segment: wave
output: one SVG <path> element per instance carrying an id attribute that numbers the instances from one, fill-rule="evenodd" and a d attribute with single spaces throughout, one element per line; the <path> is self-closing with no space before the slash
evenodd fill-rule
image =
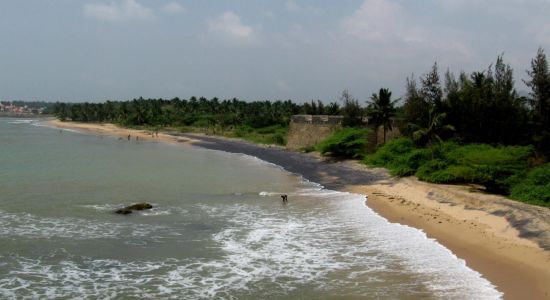
<path id="1" fill-rule="evenodd" d="M 176 214 L 186 215 L 189 211 L 181 207 L 169 206 L 161 206 L 156 203 L 152 203 L 153 208 L 152 209 L 140 211 L 135 213 L 144 216 L 162 216 Z M 126 206 L 128 204 L 96 204 L 94 205 L 82 205 L 83 208 L 90 209 L 101 212 L 113 212 L 118 209 Z"/>
<path id="2" fill-rule="evenodd" d="M 16 119 L 14 120 L 10 120 L 6 122 L 9 124 L 32 124 L 38 122 L 38 120 L 34 119 Z"/>
<path id="3" fill-rule="evenodd" d="M 290 277 L 309 281 L 314 279 L 313 274 L 324 276 L 332 270 L 343 268 L 358 268 L 365 271 L 355 271 L 353 276 L 363 277 L 373 270 L 377 270 L 381 266 L 391 265 L 391 261 L 376 261 L 366 253 L 378 252 L 384 254 L 376 258 L 387 257 L 398 258 L 405 274 L 416 274 L 424 278 L 423 283 L 438 297 L 463 299 L 467 298 L 498 299 L 502 297 L 502 293 L 479 273 L 469 268 L 465 262 L 435 240 L 430 238 L 421 230 L 412 227 L 390 222 L 365 205 L 364 195 L 328 190 L 321 185 L 302 178 L 304 187 L 288 193 L 289 197 L 305 197 L 328 201 L 333 204 L 335 209 L 325 214 L 325 218 L 320 218 L 319 214 L 312 214 L 311 219 L 293 218 L 280 220 L 251 207 L 237 207 L 212 210 L 211 214 L 225 213 L 247 228 L 253 227 L 249 233 L 241 232 L 234 228 L 226 230 L 215 236 L 217 240 L 223 244 L 231 259 L 244 268 L 256 264 L 267 257 L 277 262 L 275 273 L 281 272 Z M 258 194 L 263 197 L 277 197 L 283 193 L 274 191 L 263 191 Z M 256 162 L 260 158 L 239 154 L 242 157 L 248 157 Z M 298 272 L 294 266 L 299 266 L 309 272 Z M 351 260 L 336 261 L 335 257 L 345 257 Z M 339 241 L 347 241 L 343 244 L 338 245 Z"/>
<path id="4" fill-rule="evenodd" d="M 147 227 L 135 226 L 121 222 L 101 222 L 97 221 L 71 217 L 42 217 L 27 213 L 9 213 L 0 210 L 0 238 L 5 237 L 20 237 L 40 239 L 58 238 L 79 240 L 109 238 L 154 236 L 154 232 L 166 228 L 156 225 L 148 225 Z"/>

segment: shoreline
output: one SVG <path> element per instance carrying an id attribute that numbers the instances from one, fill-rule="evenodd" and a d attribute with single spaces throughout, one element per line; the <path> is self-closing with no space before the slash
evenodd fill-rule
<path id="1" fill-rule="evenodd" d="M 514 201 L 498 196 L 469 191 L 467 186 L 438 185 L 421 182 L 413 178 L 392 178 L 382 169 L 370 169 L 356 161 L 328 161 L 314 155 L 295 152 L 279 147 L 271 147 L 228 138 L 186 134 L 159 132 L 158 137 L 152 137 L 150 131 L 123 128 L 110 124 L 76 123 L 53 120 L 47 123 L 56 127 L 80 130 L 91 133 L 117 136 L 125 138 L 130 134 L 132 138 L 138 137 L 144 140 L 154 140 L 173 143 L 187 143 L 200 147 L 228 152 L 248 154 L 278 165 L 290 172 L 302 175 L 306 179 L 317 182 L 330 189 L 368 195 L 367 206 L 391 222 L 398 223 L 420 229 L 465 261 L 467 266 L 479 272 L 502 292 L 505 299 L 550 299 L 550 222 L 550 210 Z"/>

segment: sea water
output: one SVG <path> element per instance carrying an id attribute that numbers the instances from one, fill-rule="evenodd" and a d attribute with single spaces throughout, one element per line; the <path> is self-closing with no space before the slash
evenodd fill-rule
<path id="1" fill-rule="evenodd" d="M 182 299 L 374 299 L 378 298 L 423 299 L 493 299 L 502 297 L 493 285 L 442 246 L 417 229 L 388 222 L 365 206 L 363 196 L 327 190 L 279 167 L 253 157 L 160 142 L 129 140 L 53 128 L 38 120 L 0 118 L 0 298 L 62 298 L 117 299 L 121 298 Z M 142 201 L 153 203 L 154 209 L 122 216 L 112 213 L 119 207 Z M 280 194 L 288 194 L 289 204 L 282 204 Z"/>

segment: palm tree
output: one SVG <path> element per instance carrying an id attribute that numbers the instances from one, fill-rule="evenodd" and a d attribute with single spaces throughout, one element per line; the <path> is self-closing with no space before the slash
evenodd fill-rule
<path id="1" fill-rule="evenodd" d="M 369 116 L 371 117 L 375 125 L 377 130 L 379 126 L 383 126 L 384 144 L 386 141 L 386 133 L 388 129 L 392 131 L 392 122 L 391 118 L 395 115 L 395 103 L 400 100 L 398 99 L 391 101 L 392 92 L 389 89 L 381 88 L 378 94 L 373 94 L 370 99 L 371 99 L 368 105 Z"/>
<path id="2" fill-rule="evenodd" d="M 436 113 L 434 108 L 432 107 L 429 112 L 429 123 L 427 128 L 422 128 L 421 126 L 414 124 L 410 124 L 410 127 L 414 130 L 412 135 L 413 139 L 417 144 L 424 145 L 431 145 L 435 142 L 438 142 L 438 144 L 442 144 L 443 140 L 440 136 L 442 134 L 446 131 L 454 131 L 455 129 L 453 125 L 444 124 L 444 120 L 446 117 L 446 113 Z"/>

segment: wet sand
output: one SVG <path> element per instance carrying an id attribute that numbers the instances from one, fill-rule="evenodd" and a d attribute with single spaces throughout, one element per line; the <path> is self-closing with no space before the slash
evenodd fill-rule
<path id="1" fill-rule="evenodd" d="M 175 143 L 191 143 L 196 146 L 229 152 L 248 154 L 281 166 L 288 171 L 302 175 L 306 179 L 322 184 L 325 188 L 368 195 L 367 206 L 391 221 L 421 229 L 431 238 L 435 239 L 465 261 L 468 266 L 482 274 L 503 292 L 505 299 L 550 299 L 550 209 L 512 201 L 500 196 L 483 194 L 467 186 L 427 184 L 412 178 L 392 178 L 382 169 L 370 169 L 356 161 L 329 161 L 313 154 L 298 153 L 279 147 L 262 146 L 238 140 L 192 134 L 160 133 L 158 139 L 146 131 L 122 128 L 109 124 L 91 124 L 51 121 L 51 125 L 125 138 L 129 135 L 151 140 L 159 140 Z"/>

